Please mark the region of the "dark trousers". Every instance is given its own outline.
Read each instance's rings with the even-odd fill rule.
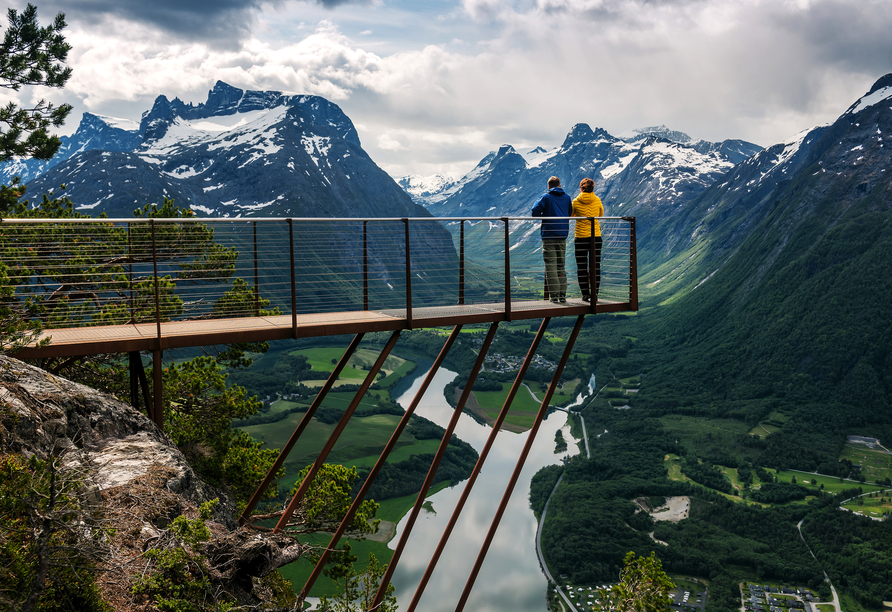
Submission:
[[[577,274],[578,282],[581,292],[584,297],[592,295],[589,285],[589,278],[594,278],[594,294],[598,293],[600,282],[600,259],[601,255],[602,237],[594,237],[594,254],[591,253],[591,238],[577,238],[574,244],[575,258],[577,266]]]

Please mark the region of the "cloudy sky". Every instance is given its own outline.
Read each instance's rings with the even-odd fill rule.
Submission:
[[[30,0],[38,6],[41,23],[49,23],[57,11],[65,12],[73,75],[64,91],[27,92],[76,107],[63,133],[73,132],[83,111],[137,120],[159,94],[199,104],[218,79],[237,87],[322,95],[340,105],[356,126],[365,149],[380,166],[393,175],[465,174],[484,156],[505,142],[519,149],[558,146],[573,124],[583,122],[616,135],[633,128],[663,124],[707,141],[740,138],[765,146],[783,141],[803,129],[834,120],[884,74],[892,71],[892,2],[886,0],[124,0]],[[17,0],[8,5],[20,9],[26,4]]]

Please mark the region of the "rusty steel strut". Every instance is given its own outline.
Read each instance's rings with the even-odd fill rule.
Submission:
[[[366,377],[323,448],[279,520],[273,531],[275,533],[281,532],[288,524],[291,517],[303,498],[325,461],[368,389],[375,380],[378,372],[386,360],[400,336],[400,330],[395,330],[369,371]]]
[[[281,468],[296,443],[312,419],[315,413],[323,401],[356,350],[364,335],[361,333],[356,335],[333,370],[311,405],[294,431],[261,484],[257,489],[248,503],[239,520],[240,525],[244,525],[259,502],[267,488],[274,479],[276,474]]]
[[[531,363],[551,318],[544,318],[527,354],[491,431],[460,497],[422,579],[417,588],[407,612],[412,612],[416,608],[457,521],[459,516],[492,447],[513,400]]]
[[[543,421],[554,393],[559,383],[564,368],[571,354],[584,320],[584,315],[580,315],[578,318],[547,392],[541,404],[535,420],[508,484],[497,511],[477,558],[475,564],[457,605],[456,612],[462,611],[487,553],[521,472],[542,421]]]
[[[482,367],[498,326],[498,322],[492,323],[481,347],[474,365],[469,375],[468,380],[453,413],[417,498],[409,515],[390,563],[387,567],[378,589],[373,605],[374,610],[382,603],[394,571],[407,542],[435,476],[461,414],[469,396],[477,375]]]
[[[454,328],[426,376],[391,437],[365,481],[335,533],[320,557],[311,575],[306,582],[298,598],[300,602],[304,601],[313,585],[321,573],[331,554],[361,505],[379,472],[385,463],[390,453],[396,444],[438,371],[460,333],[462,326],[460,325]]]

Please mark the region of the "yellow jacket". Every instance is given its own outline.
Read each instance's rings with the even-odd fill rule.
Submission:
[[[571,215],[575,217],[604,217],[604,208],[600,198],[593,193],[589,192],[582,192],[572,203],[572,211]],[[575,225],[575,238],[587,238],[591,236],[590,222],[585,221],[577,221]],[[599,221],[594,220],[595,236],[600,238],[601,234]]]

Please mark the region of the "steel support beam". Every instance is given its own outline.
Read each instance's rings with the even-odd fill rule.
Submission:
[[[465,486],[441,538],[409,606],[407,612],[415,610],[440,557],[468,498],[478,476],[492,447],[513,400],[531,363],[551,318],[544,318],[533,341],[492,429]]]
[[[493,323],[490,327],[478,355],[446,430],[411,511],[407,519],[398,544],[381,580],[372,608],[377,610],[385,596],[387,588],[416,521],[419,515],[428,492],[433,483],[434,478],[447,448],[464,407],[470,395],[473,385],[482,366],[498,327],[498,323]]]
[[[331,553],[335,548],[358,510],[374,481],[403,432],[420,401],[426,392],[447,355],[451,349],[461,330],[461,326],[456,326],[451,333],[399,423],[347,512],[318,561],[311,575],[306,582],[298,598],[298,602],[303,602],[328,561]]]
[[[244,525],[259,502],[262,498],[264,493],[275,478],[296,443],[312,419],[314,415],[352,356],[355,352],[364,335],[365,334],[357,334],[352,341],[320,390],[309,408],[285,445],[280,451],[279,455],[266,476],[249,501],[239,520],[240,525]]]
[[[550,403],[579,334],[584,320],[584,314],[578,317],[561,359],[554,374],[553,379],[543,400],[527,439],[505,491],[495,516],[479,553],[476,561],[456,608],[456,612],[462,611],[487,553],[521,472],[541,424],[547,412]]]
[[[273,530],[276,534],[284,529],[295,511],[324,463],[366,392],[374,381],[378,372],[391,352],[399,337],[401,331],[397,330],[391,336],[388,342],[382,350],[359,389],[312,466]]]

